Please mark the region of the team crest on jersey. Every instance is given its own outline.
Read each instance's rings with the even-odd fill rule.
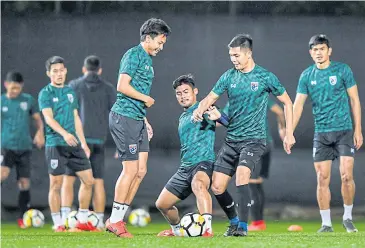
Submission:
[[[131,154],[136,154],[137,149],[137,145],[136,144],[133,144],[129,145],[129,150]]]
[[[20,108],[25,111],[27,110],[28,106],[27,102],[21,102],[20,104]]]
[[[74,98],[72,94],[71,94],[67,94],[68,99],[72,104],[74,100]]]
[[[251,82],[251,90],[253,91],[257,91],[258,89],[259,83],[257,82]]]
[[[311,85],[316,85],[318,83],[315,81],[311,81]]]
[[[329,79],[329,81],[331,85],[335,85],[337,82],[337,77],[335,76],[330,76]]]
[[[51,159],[50,165],[52,169],[56,169],[58,166],[58,160],[56,159]]]
[[[7,112],[8,111],[8,107],[7,106],[3,106],[2,108],[2,112]]]

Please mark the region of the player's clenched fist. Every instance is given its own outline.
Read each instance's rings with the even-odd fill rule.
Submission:
[[[195,122],[201,122],[203,119],[202,114],[203,116],[203,112],[198,109],[200,108],[197,108],[197,109],[193,111],[192,121],[193,120]]]
[[[155,101],[152,97],[148,96],[145,101],[145,104],[147,108],[151,107],[155,102]]]

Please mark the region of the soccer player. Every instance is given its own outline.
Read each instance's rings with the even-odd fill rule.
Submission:
[[[144,23],[140,30],[140,44],[128,50],[121,59],[117,89],[117,100],[113,106],[109,118],[109,124],[110,130],[118,151],[118,154],[123,166],[123,170],[118,179],[115,186],[115,193],[112,211],[110,218],[106,222],[106,229],[119,237],[133,237],[127,230],[125,221],[123,222],[124,216],[136,193],[142,180],[146,173],[149,148],[149,140],[151,137],[152,129],[146,118],[146,108],[150,107],[154,104],[155,100],[149,96],[154,76],[154,71],[152,65],[152,57],[157,55],[163,48],[168,36],[171,32],[170,28],[163,20],[159,19],[151,18]]]
[[[156,202],[156,206],[171,225],[171,229],[160,232],[157,236],[180,236],[179,230],[180,228],[180,219],[178,210],[175,206],[176,203],[185,199],[193,192],[197,200],[197,206],[200,214],[204,217],[206,224],[206,231],[202,236],[209,237],[213,236],[212,223],[212,200],[208,190],[210,186],[213,169],[213,165],[215,158],[214,148],[215,134],[215,121],[210,120],[210,116],[206,115],[204,121],[197,123],[192,121],[192,113],[198,106],[197,98],[198,90],[195,86],[194,77],[190,74],[178,77],[173,83],[173,85],[178,103],[184,108],[184,112],[180,115],[178,131],[180,139],[181,155],[181,163],[178,170],[167,183]]]
[[[83,76],[72,81],[68,84],[75,92],[79,103],[80,115],[87,144],[90,150],[90,159],[94,180],[93,209],[100,220],[98,227],[100,229],[104,227],[105,193],[103,176],[104,172],[105,149],[104,144],[107,138],[108,126],[108,118],[110,110],[115,101],[116,95],[116,90],[112,85],[101,78],[102,69],[100,59],[96,56],[91,55],[85,58],[83,67],[82,68]],[[64,224],[70,212],[74,197],[74,193],[73,188],[76,177],[75,172],[66,167],[66,173],[63,179],[61,194],[62,201],[61,204],[61,215]]]
[[[62,222],[60,213],[61,199],[60,192],[64,175],[66,171],[66,166],[75,172],[80,179],[81,183],[79,194],[79,208],[77,216],[78,220],[76,228],[81,230],[90,231],[96,230],[88,220],[88,210],[91,198],[94,181],[89,160],[90,151],[87,145],[84,135],[81,121],[78,112],[78,104],[75,92],[69,87],[64,85],[67,72],[65,65],[64,59],[58,56],[53,56],[46,61],[46,72],[51,82],[40,91],[38,101],[46,123],[46,149],[45,153],[50,181],[49,198],[49,203],[55,231],[60,232],[65,231],[65,227]]]
[[[343,199],[344,205],[343,225],[348,232],[357,232],[352,220],[352,212],[355,187],[353,176],[354,157],[355,151],[359,149],[363,143],[363,138],[361,126],[361,108],[356,83],[350,67],[346,64],[329,60],[333,50],[330,41],[326,35],[321,34],[311,37],[309,44],[309,52],[314,62],[315,63],[303,71],[300,77],[294,107],[293,125],[295,129],[300,119],[307,96],[311,98],[313,111],[315,130],[313,142],[313,155],[314,165],[317,176],[317,199],[322,220],[322,226],[317,232],[333,232],[330,214],[330,200],[331,196],[329,187],[332,161],[338,157],[340,161],[340,171],[342,183],[341,191]],[[354,123],[354,130],[350,112],[349,99],[350,100]]]
[[[230,58],[234,66],[223,74],[207,97],[201,101],[198,108],[194,111],[193,116],[195,121],[202,121],[202,114],[227,90],[229,107],[228,111],[229,121],[226,140],[217,157],[214,167],[212,182],[212,190],[220,204],[230,220],[230,226],[224,236],[247,236],[247,225],[249,209],[251,201],[249,194],[249,189],[248,185],[251,174],[257,164],[264,153],[266,148],[266,123],[268,95],[271,93],[276,96],[284,105],[286,120],[286,133],[283,144],[285,150],[289,155],[291,152],[291,148],[295,142],[292,126],[292,103],[290,98],[276,76],[255,63],[252,56],[252,46],[253,42],[251,36],[244,34],[238,34],[228,45]],[[231,219],[234,208],[234,202],[226,190],[228,184],[231,178],[236,172],[236,182],[238,197],[238,218]]]
[[[269,175],[269,169],[271,161],[271,152],[273,145],[273,139],[271,135],[269,125],[268,118],[266,118],[266,131],[267,135],[266,142],[267,143],[265,152],[264,152],[258,165],[252,173],[251,177],[249,181],[249,186],[252,200],[251,205],[251,211],[252,223],[248,227],[248,231],[259,231],[266,230],[266,224],[264,220],[264,210],[265,196],[263,186],[264,179],[267,179]],[[284,139],[285,135],[285,115],[283,109],[274,101],[270,97],[268,100],[268,110],[274,113],[277,117],[277,123],[279,135],[282,140]]]
[[[33,142],[39,150],[42,148],[45,141],[44,139],[43,124],[39,111],[38,105],[34,98],[30,95],[22,92],[24,84],[22,75],[19,72],[11,71],[6,74],[5,83],[6,93],[1,95],[1,179],[1,183],[8,178],[11,168],[15,167],[17,173],[18,189],[19,187],[18,205],[20,212],[18,223],[19,228],[25,228],[22,217],[29,207],[31,198],[30,193],[30,176],[31,166],[30,162],[32,149],[32,138],[30,132],[31,121],[33,120],[37,130],[34,137]]]

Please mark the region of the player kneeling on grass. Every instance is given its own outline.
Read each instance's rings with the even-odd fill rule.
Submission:
[[[216,124],[208,114],[204,114],[204,121],[195,123],[192,119],[192,113],[198,106],[197,98],[198,90],[195,86],[193,75],[188,75],[183,75],[176,79],[173,83],[177,100],[184,110],[179,119],[179,125],[178,129],[181,146],[181,164],[178,170],[167,183],[156,202],[156,206],[171,225],[171,229],[160,232],[157,236],[180,236],[180,219],[178,209],[174,206],[177,202],[185,199],[193,192],[197,199],[197,205],[199,212],[204,218],[206,222],[206,230],[202,236],[208,237],[213,236],[212,225],[212,200],[208,190],[210,186],[214,160],[215,160],[214,145]],[[213,116],[221,116],[217,113]],[[213,111],[219,112],[215,108]]]

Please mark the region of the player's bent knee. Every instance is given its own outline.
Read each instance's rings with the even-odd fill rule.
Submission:
[[[215,196],[216,195],[220,195],[224,193],[226,189],[227,188],[223,187],[225,186],[218,183],[215,183],[214,180],[212,186],[211,184],[211,189]]]
[[[85,185],[84,186],[88,187],[92,187],[94,185],[95,181],[95,179],[91,176],[92,177],[88,177],[80,182]]]
[[[341,177],[342,183],[347,184],[353,181],[353,179],[352,175],[351,175],[347,173],[343,173],[342,175],[341,173]]]
[[[147,169],[139,169],[137,174],[137,178],[141,180],[144,178],[147,173]]]

